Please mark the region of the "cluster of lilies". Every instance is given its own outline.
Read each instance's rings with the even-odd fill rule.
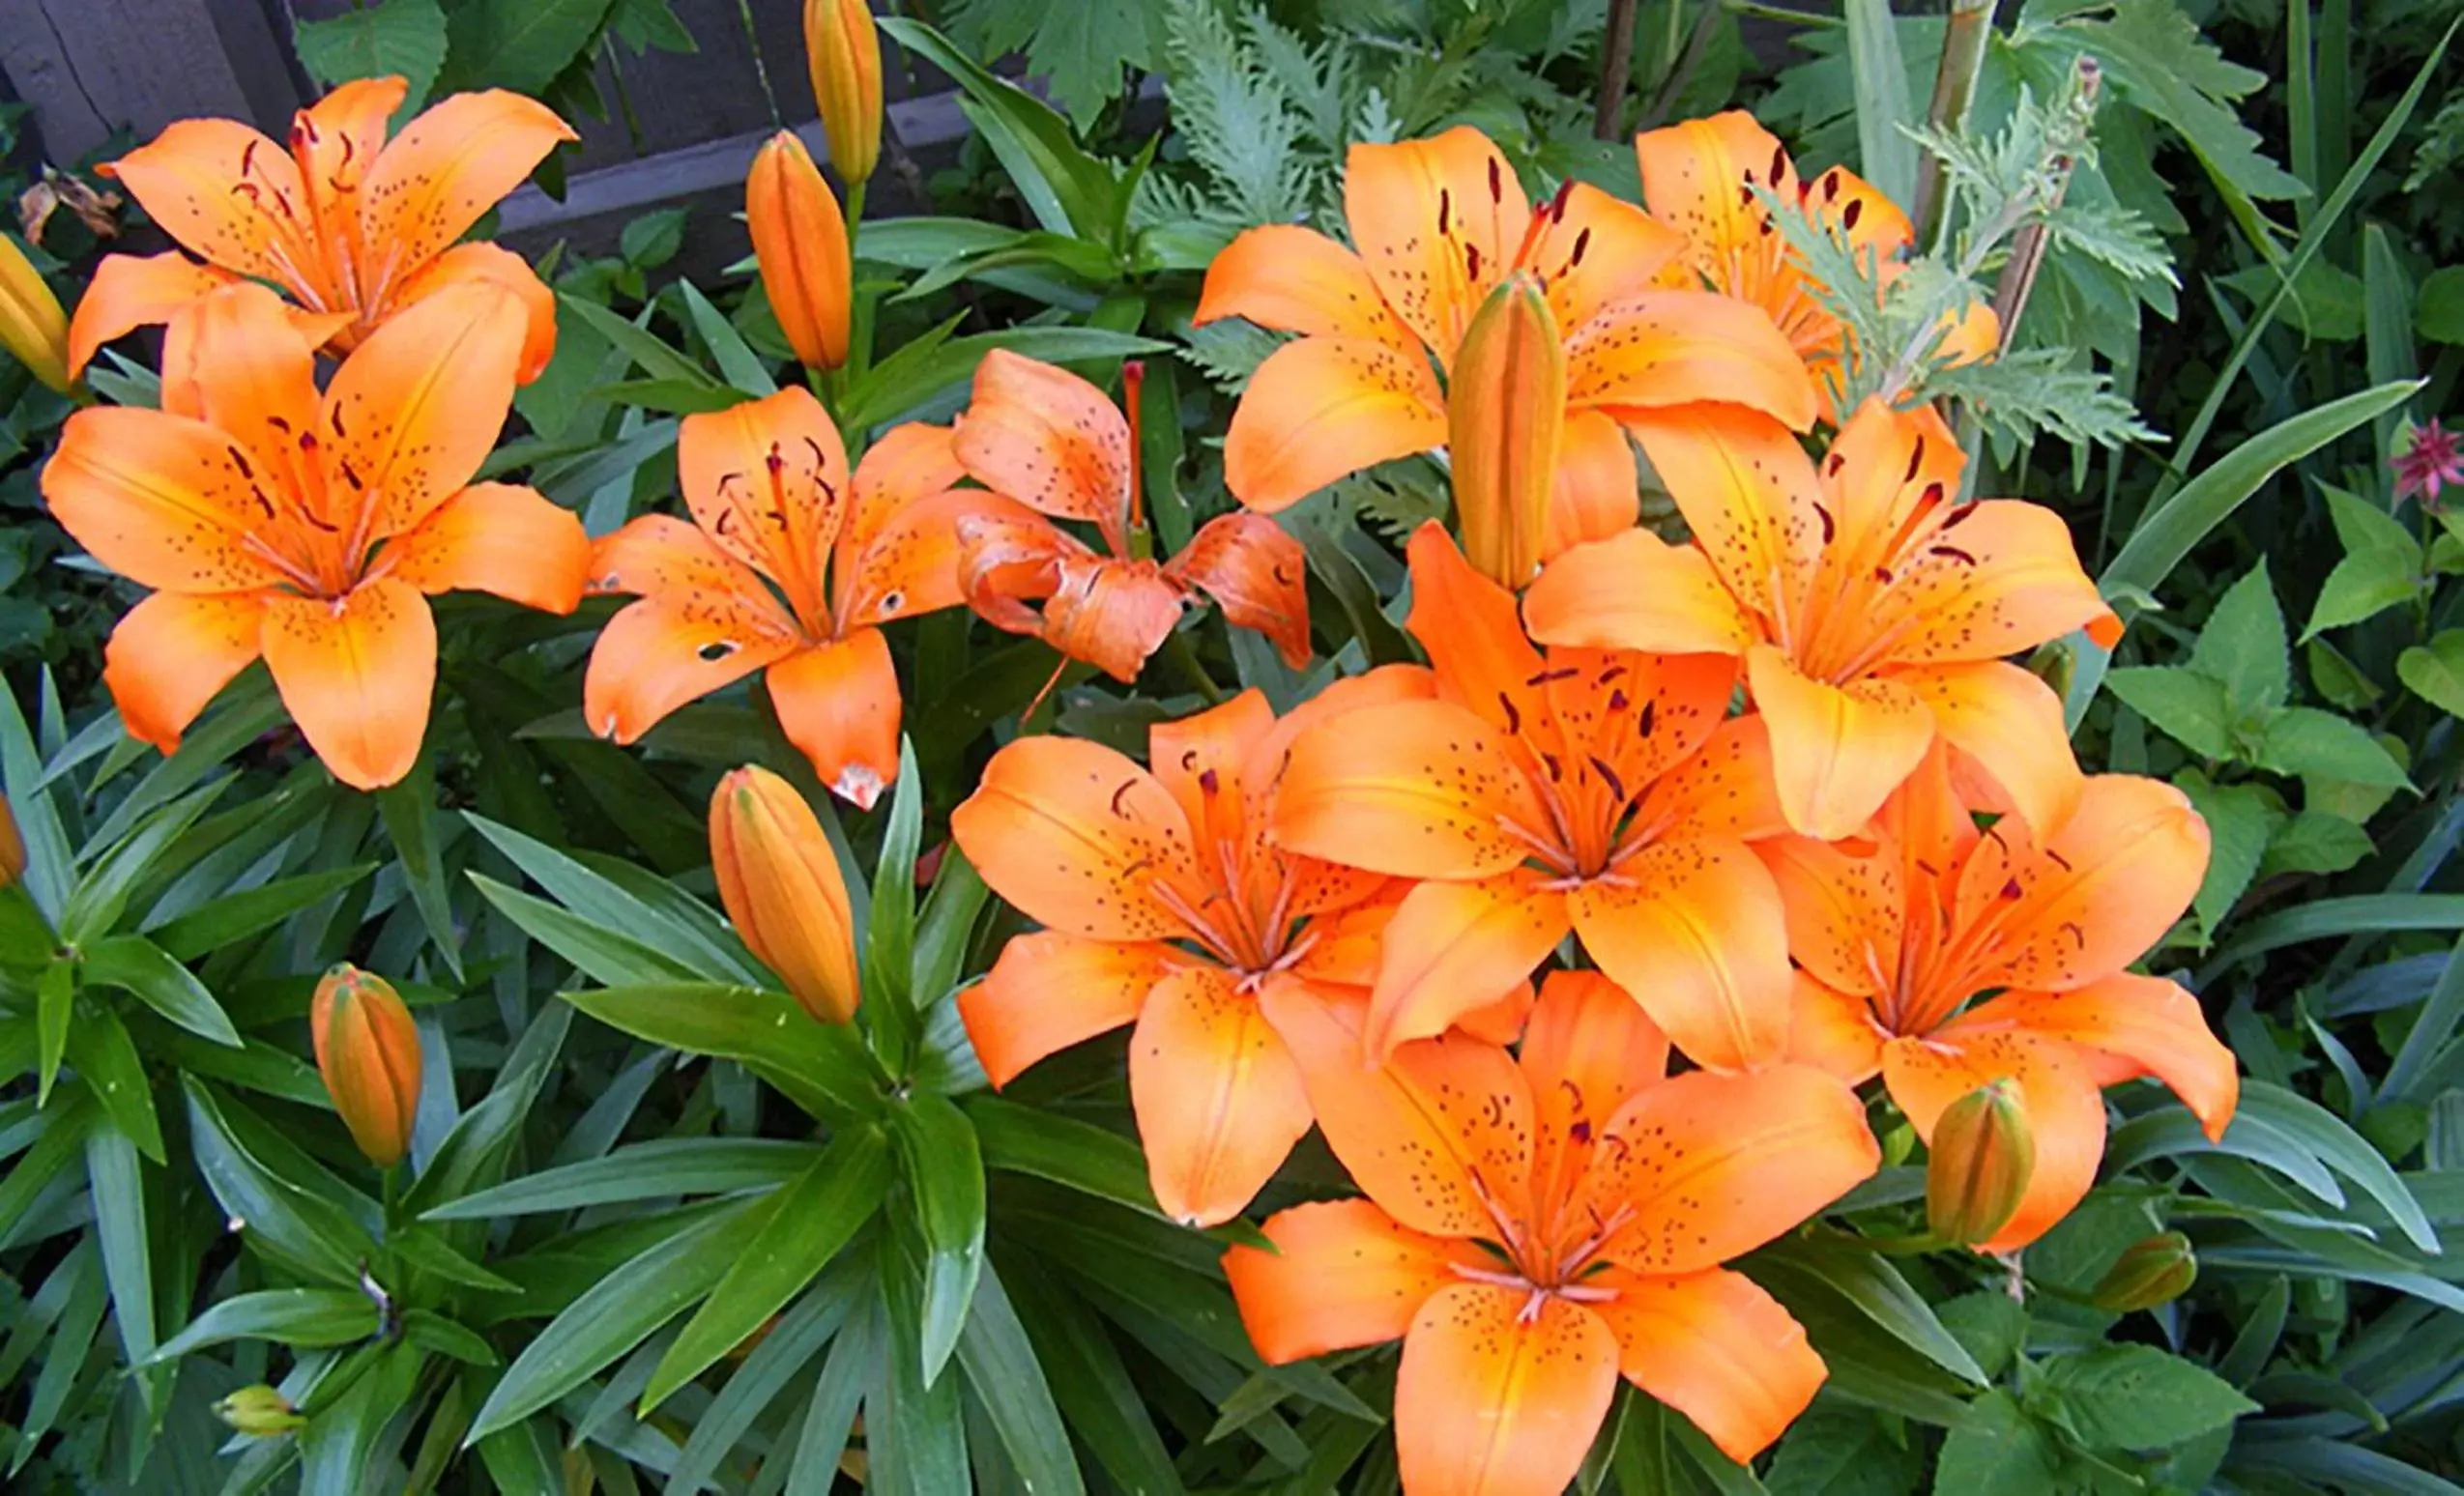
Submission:
[[[106,261],[70,329],[72,364],[140,324],[165,323],[159,408],[88,407],[72,417],[42,482],[54,516],[100,562],[150,590],[111,637],[105,676],[130,734],[168,752],[222,685],[261,656],[307,742],[343,783],[373,790],[415,768],[430,711],[438,646],[425,593],[475,589],[561,614],[594,592],[630,596],[595,639],[583,692],[590,726],[621,742],[756,671],[783,730],[836,795],[867,808],[897,774],[901,690],[883,624],[957,605],[1129,683],[1203,597],[1301,669],[1312,660],[1303,550],[1271,516],[1352,471],[1443,448],[1457,515],[1409,538],[1409,630],[1429,661],[1330,680],[1280,717],[1258,691],[1152,730],[1145,764],[1089,740],[1021,734],[992,755],[950,834],[991,887],[1044,929],[1012,939],[959,1009],[994,1084],[1100,1032],[1130,1026],[1128,1086],[1159,1206],[1195,1226],[1241,1214],[1315,1126],[1362,1194],[1283,1210],[1224,1264],[1258,1351],[1272,1363],[1401,1338],[1396,1436],[1411,1496],[1558,1492],[1575,1476],[1624,1376],[1750,1460],[1813,1397],[1825,1366],[1780,1303],[1726,1263],[1816,1217],[1879,1165],[1861,1085],[1872,1079],[1925,1138],[1980,1090],[2017,1100],[2031,1157],[1956,1247],[2006,1253],[2036,1240],[2084,1197],[2103,1152],[2103,1086],[2153,1076],[2219,1135],[2238,1097],[2234,1063],[2181,986],[2130,971],[2188,907],[2208,861],[2208,829],[2168,785],[2079,770],[2052,689],[2010,658],[2073,631],[2118,632],[2051,510],[1964,495],[1960,444],[1930,409],[1838,408],[1855,348],[1768,217],[1802,211],[1891,275],[1915,236],[1899,209],[1844,170],[1803,182],[1777,142],[1740,113],[1645,133],[1638,142],[1647,209],[1574,183],[1535,209],[1500,151],[1473,129],[1352,151],[1344,191],[1351,246],[1296,225],[1252,229],[1213,263],[1197,313],[1295,333],[1255,371],[1224,441],[1234,508],[1158,559],[1142,516],[1136,369],[1121,406],[1075,373],[994,352],[954,423],[888,429],[855,461],[824,404],[801,386],[681,423],[682,515],[646,514],[600,537],[529,487],[473,480],[554,344],[554,299],[515,255],[461,237],[570,131],[540,104],[500,92],[449,98],[387,138],[402,85],[352,83],[299,115],[286,146],[224,120],[177,124],[112,170],[186,252]],[[847,357],[850,259],[842,210],[792,134],[755,163],[748,211],[768,296],[798,356],[820,368]],[[797,903],[726,851],[728,905],[773,962],[825,1021],[853,1012],[853,948],[795,932],[799,920],[850,940],[845,894]],[[1682,543],[1638,526],[1638,446],[1686,520]],[[1943,331],[1941,358],[1989,358],[1999,331],[1982,307]],[[836,885],[817,827],[797,884]]]

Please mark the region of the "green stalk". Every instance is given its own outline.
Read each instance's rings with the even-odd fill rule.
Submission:
[[[1630,77],[1637,0],[1609,0],[1606,34],[1603,45],[1602,75],[1595,108],[1594,136],[1602,141],[1616,141],[1621,133],[1624,98]]]
[[[1955,0],[1947,19],[1943,49],[1928,111],[1928,123],[1936,131],[1955,132],[1963,129],[1980,76],[1989,39],[1994,0]],[[1919,245],[1931,244],[1944,215],[1946,200],[1940,160],[1928,152],[1921,157],[1912,214]]]

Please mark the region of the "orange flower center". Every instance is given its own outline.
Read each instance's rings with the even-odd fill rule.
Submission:
[[[235,442],[228,452],[249,488],[261,521],[243,539],[248,551],[283,576],[303,595],[335,600],[349,593],[365,576],[375,519],[382,505],[378,495],[368,491],[347,455],[330,454],[314,431],[294,430],[288,421],[276,417],[267,418],[280,439],[257,450],[258,459],[272,458],[277,465],[268,472]]]

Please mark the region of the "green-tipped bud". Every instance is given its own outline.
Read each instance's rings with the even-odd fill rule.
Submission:
[[[1972,1247],[1987,1242],[2008,1223],[2021,1203],[2034,1171],[2034,1143],[2016,1082],[2005,1079],[1976,1089],[1949,1107],[1935,1123],[1928,1170],[1928,1218],[1931,1235],[1946,1243]]]
[[[237,1389],[213,1406],[217,1415],[238,1432],[254,1437],[273,1437],[295,1431],[307,1421],[297,1412],[291,1401],[271,1385],[257,1384]]]
[[[2140,1241],[2126,1251],[2090,1291],[2096,1307],[2120,1314],[2154,1308],[2179,1297],[2194,1283],[2198,1269],[2190,1241],[2181,1231],[2168,1231]]]

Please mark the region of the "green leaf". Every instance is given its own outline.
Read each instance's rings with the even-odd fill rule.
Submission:
[[[2032,1496],[2056,1488],[2057,1450],[2047,1430],[2019,1407],[2010,1395],[1997,1389],[1978,1397],[1963,1420],[1952,1428],[1943,1442],[1932,1489],[1939,1496]]]
[[[2149,1345],[2104,1345],[2082,1353],[2051,1357],[2040,1365],[2042,1394],[2089,1447],[2109,1450],[2152,1450],[2171,1447],[2260,1409],[2229,1384],[2200,1367]]]
[[[913,343],[877,364],[863,379],[852,383],[841,397],[839,422],[851,431],[866,429],[902,417],[970,381],[985,354],[999,347],[1046,362],[1062,363],[1102,361],[1165,351],[1170,345],[1147,338],[1095,328],[1036,325],[951,339],[930,346]]]
[[[1088,1123],[981,1094],[968,1099],[965,1109],[973,1122],[986,1167],[1042,1178],[1164,1220],[1153,1196],[1144,1157],[1135,1141]]]
[[[159,946],[138,935],[118,935],[94,943],[85,953],[82,974],[86,983],[127,991],[164,1018],[198,1036],[227,1047],[240,1048],[242,1039],[217,999],[192,973]]]
[[[610,8],[611,0],[467,0],[453,11],[449,34],[455,81],[460,87],[495,86],[538,96],[571,65],[594,40]]]
[[[527,1175],[426,1210],[423,1221],[453,1221],[557,1212],[672,1196],[726,1194],[785,1184],[804,1170],[820,1150],[813,1144],[759,1138],[666,1138],[626,1146],[605,1156]]]
[[[2285,640],[2285,625],[2264,560],[2224,592],[2203,626],[2189,662],[2190,668],[2223,684],[2228,718],[2238,720],[2283,705],[2290,691],[2290,664]]]
[[[761,397],[775,393],[777,386],[764,360],[755,353],[733,325],[688,278],[676,283],[694,325],[730,385],[748,396]],[[682,225],[681,215],[676,230],[681,241]]]
[[[1915,1451],[1892,1437],[1880,1419],[1867,1411],[1829,1403],[1827,1399],[1814,1404],[1792,1424],[1778,1446],[1764,1482],[1773,1496],[1905,1496],[1917,1488],[1924,1463]]]
[[[1026,1491],[1064,1496],[1086,1491],[1071,1445],[1043,1368],[997,1274],[987,1270],[980,1279],[956,1352],[970,1388],[987,1415]]]
[[[47,1105],[59,1070],[66,1053],[69,1030],[75,1004],[78,973],[76,964],[71,959],[55,959],[43,969],[37,988],[38,1105]]]
[[[2431,639],[2427,645],[2407,647],[2397,660],[2397,675],[2407,688],[2415,694],[2451,716],[2464,717],[2464,629],[2446,629]]]
[[[601,1279],[556,1316],[526,1345],[475,1417],[467,1443],[509,1426],[565,1395],[638,1344],[713,1286],[729,1271],[749,1223],[767,1223],[767,1199],[721,1211],[650,1248]]]
[[[2366,711],[2385,695],[2380,686],[2325,639],[2312,638],[2305,648],[2312,687],[2337,708],[2352,713]]]
[[[895,1256],[882,1274],[883,1301],[888,1332],[887,1353],[879,1359],[877,1381],[867,1390],[864,1419],[869,1465],[867,1496],[934,1496],[970,1489],[961,1377],[926,1378],[922,1368],[921,1248],[913,1231],[894,1222],[886,1234]]]
[[[2415,331],[2424,340],[2451,345],[2464,344],[2464,266],[2446,266],[2432,272],[2418,289],[2415,304]]]
[[[2308,707],[2291,707],[2269,719],[2256,760],[2260,766],[2280,774],[2310,776],[2377,788],[2399,789],[2410,785],[2403,768],[2379,741],[2358,724],[2332,713]]]
[[[920,1373],[927,1387],[937,1382],[964,1329],[982,1264],[986,1206],[984,1169],[973,1123],[943,1096],[919,1090],[889,1112],[926,1256],[923,1266],[923,1297],[919,1308]]]
[[[466,875],[485,899],[529,935],[551,949],[592,979],[619,988],[645,983],[689,985],[694,972],[664,951],[564,908],[473,872]]]
[[[356,1284],[362,1263],[374,1256],[374,1244],[351,1213],[323,1193],[277,1174],[236,1137],[224,1113],[226,1104],[196,1079],[182,1077],[188,1107],[191,1141],[199,1170],[222,1209],[252,1245],[310,1275],[337,1284]]]
[[[1887,1258],[1868,1250],[1801,1240],[1783,1240],[1756,1253],[1744,1265],[1749,1274],[1785,1303],[1807,1293],[1828,1294],[1841,1300],[1898,1341],[1966,1383],[1982,1386],[1986,1380],[1981,1368]]]
[[[67,1058],[102,1106],[111,1123],[148,1158],[158,1164],[166,1162],[150,1083],[136,1049],[120,1018],[106,1007],[88,1003],[68,1036]]]
[[[988,886],[953,840],[946,844],[921,915],[913,964],[914,1001],[921,1009],[941,1002],[959,983],[977,918],[989,898]]]
[[[2367,1140],[2328,1110],[2283,1087],[2252,1078],[2245,1080],[2235,1126],[2245,1115],[2299,1142],[2327,1165],[2369,1194],[2421,1251],[2435,1254],[2441,1251],[2440,1240],[2417,1200],[2386,1160]]]
[[[473,1331],[453,1320],[432,1310],[414,1309],[406,1311],[403,1317],[403,1334],[410,1343],[471,1366],[486,1367],[501,1365],[501,1358],[487,1341]]]
[[[2121,701],[2159,729],[2205,760],[2221,761],[2233,757],[2232,721],[2221,682],[2187,667],[2126,667],[2110,671],[2104,683]]]
[[[1895,19],[1888,0],[1846,0],[1844,17],[1855,94],[1855,111],[1863,173],[1891,202],[1906,204],[1914,201],[1917,171],[1917,146],[1903,130],[1919,121],[1910,95],[1906,67],[1899,45]]]
[[[415,906],[434,945],[456,979],[462,975],[461,955],[439,844],[432,756],[422,752],[412,773],[374,795],[388,833],[396,851],[397,863]]]
[[[376,863],[364,863],[304,873],[220,897],[148,929],[147,934],[173,961],[196,961],[270,928],[353,885],[376,871]],[[91,979],[92,953],[87,965]]]
[[[912,1014],[917,1006],[913,981],[916,912],[914,877],[922,831],[923,790],[912,744],[902,738],[898,778],[872,883],[868,939],[862,988],[868,998],[894,1003],[901,1012]]]
[[[156,1350],[149,1362],[167,1362],[205,1347],[239,1339],[272,1340],[293,1348],[330,1347],[354,1343],[374,1337],[380,1329],[378,1309],[365,1293],[353,1289],[283,1288],[242,1293],[220,1300]]]
[[[2234,193],[2250,198],[2288,199],[2308,195],[2306,186],[2266,157],[2259,136],[2241,122],[2231,103],[2266,85],[2267,75],[2230,63],[2171,0],[2120,0],[2109,20],[2068,26],[2104,66],[2125,99],[2176,130],[2216,179]]]
[[[2365,291],[2363,279],[2321,257],[2306,264],[2287,291],[2285,302],[2291,323],[2307,338],[2328,342],[2350,342],[2363,336],[2365,322]],[[2231,287],[2253,306],[2265,304],[2281,283],[2280,273],[2273,264],[2258,264],[2232,274],[2216,277],[2218,283]]]
[[[127,1362],[133,1367],[153,1356],[157,1333],[152,1260],[142,1171],[135,1144],[119,1129],[103,1125],[88,1132],[83,1143],[99,1250],[112,1300],[112,1312]],[[150,1406],[155,1402],[154,1378],[140,1379]],[[8,1235],[8,1227],[0,1224],[0,1239]]]
[[[447,18],[437,0],[379,0],[373,4],[318,20],[294,20],[292,42],[301,64],[315,80],[330,87],[351,80],[399,74],[409,84],[404,110],[420,109],[447,58]]]
[[[2326,579],[2304,635],[2305,641],[2324,630],[2359,622],[2417,595],[2423,585],[2423,555],[2419,541],[2385,509],[2333,486],[2321,485],[2346,554]]]
[[[2279,801],[2261,786],[2247,784],[2216,786],[2195,770],[2186,770],[2174,780],[2208,824],[2213,841],[2209,865],[2193,904],[2203,934],[2210,938],[2254,877],[2275,829],[2285,818]]]
[[[1084,129],[1122,93],[1124,69],[1152,72],[1161,63],[1160,8],[1134,0],[968,0],[954,25],[974,54],[993,58],[1008,52],[1025,52],[1029,74],[1048,82],[1052,96]],[[899,38],[964,81],[938,54],[919,45],[901,28]]]
[[[2269,842],[2257,876],[2264,878],[2285,874],[2331,875],[2347,871],[2374,852],[2374,844],[2364,828],[2342,817],[2325,812],[2305,810],[2277,825]]]
[[[635,322],[630,321],[598,302],[568,294],[559,294],[560,311],[571,314],[627,356],[654,380],[677,383],[724,399],[726,406],[739,402],[740,397],[708,373],[701,365]],[[651,314],[647,308],[642,315],[645,322]]]
[[[644,1419],[669,1395],[739,1344],[808,1284],[879,1209],[891,1180],[888,1144],[877,1131],[866,1128],[843,1130],[802,1174],[776,1193],[761,1231],[733,1251],[733,1264],[657,1364],[639,1401]]]
[[[708,983],[678,982],[628,986],[561,993],[565,1001],[615,1028],[670,1048],[738,1060],[778,1088],[790,1100],[819,1119],[839,1120],[869,1113],[880,1106],[881,1094],[869,1056],[849,1027],[818,1023],[787,995],[761,989]]]

